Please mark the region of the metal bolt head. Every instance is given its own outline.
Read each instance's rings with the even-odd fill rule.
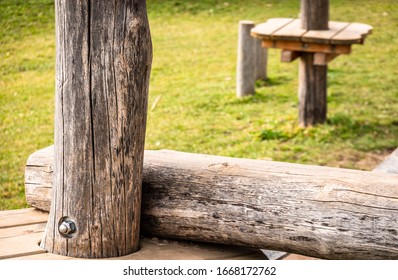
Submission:
[[[75,222],[73,222],[69,220],[66,220],[62,222],[59,227],[59,231],[60,233],[65,235],[74,233],[76,231],[76,227],[74,223]]]

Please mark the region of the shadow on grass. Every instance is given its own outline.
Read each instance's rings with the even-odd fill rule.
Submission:
[[[255,86],[255,94],[241,98],[236,98],[232,101],[226,103],[225,105],[241,105],[259,103],[265,103],[273,99],[277,98],[281,102],[288,102],[290,98],[285,96],[279,95],[275,96],[274,94],[270,94],[269,92],[264,92],[260,89],[264,88],[282,85],[290,82],[290,79],[286,77],[280,76],[281,77],[270,78],[263,80],[257,80]]]
[[[278,75],[280,76],[272,77],[268,77],[268,78],[264,80],[260,80],[262,79],[256,81],[256,88],[270,87],[282,85],[291,82],[291,78],[284,76]]]
[[[233,106],[238,105],[242,105],[258,103],[265,103],[269,101],[272,96],[268,95],[269,94],[261,93],[256,91],[253,95],[240,98],[235,98],[235,99],[231,101],[226,103],[225,105],[231,105]]]

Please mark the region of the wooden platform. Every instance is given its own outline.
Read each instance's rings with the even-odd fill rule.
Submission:
[[[23,210],[4,211],[0,212],[0,259],[73,259],[68,257],[51,254],[42,249],[38,245],[43,234],[48,217],[47,213],[32,209],[21,209]],[[122,257],[117,259],[138,259],[143,260],[166,259],[191,259],[195,260],[206,259],[253,259],[257,260],[266,259],[265,255],[259,250],[250,249],[226,246],[222,246],[194,243],[188,243],[165,240],[160,240],[156,238],[143,238],[141,241],[141,250],[137,253]]]
[[[51,254],[48,253],[38,245],[43,235],[48,216],[48,213],[29,208],[29,209],[2,211],[0,213],[0,259],[41,260],[67,260],[73,258]],[[136,253],[116,259],[125,260],[267,260],[266,255],[260,250],[256,249],[210,244],[164,240],[149,237],[141,239],[141,249]],[[313,259],[302,256],[295,255],[288,255],[285,259]]]
[[[314,52],[338,54],[350,54],[352,44],[363,44],[365,39],[372,31],[373,27],[367,24],[329,21],[329,30],[319,31],[302,29],[300,26],[300,20],[291,18],[273,18],[264,23],[258,24],[251,32],[252,36],[262,40],[263,47],[272,48],[278,48],[287,50],[307,52]]]

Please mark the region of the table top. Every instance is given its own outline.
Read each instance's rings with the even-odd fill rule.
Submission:
[[[360,23],[351,23],[345,22],[329,21],[329,29],[320,31],[316,30],[306,30],[301,28],[300,19],[286,18],[271,18],[267,22],[256,25],[251,31],[252,36],[263,40],[276,41],[288,41],[309,43],[333,45],[341,45],[362,44],[367,35],[371,34],[373,27],[369,25]]]

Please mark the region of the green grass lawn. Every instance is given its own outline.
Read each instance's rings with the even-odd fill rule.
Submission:
[[[388,0],[371,1],[351,0],[330,0],[330,20],[368,23],[375,29],[364,45],[354,45],[352,55],[340,56],[329,65],[328,80],[328,119],[327,124],[305,129],[299,128],[297,122],[298,63],[281,63],[279,50],[269,49],[268,80],[258,82],[255,96],[237,100],[235,96],[235,76],[238,21],[244,19],[262,22],[272,17],[298,17],[299,1],[293,0],[201,1],[147,0],[153,42],[154,56],[151,77],[146,149],[170,149],[182,151],[343,167],[369,170],[398,145],[398,3]],[[24,195],[24,166],[30,154],[53,143],[54,83],[55,69],[54,0],[0,0],[0,210],[26,207]]]

